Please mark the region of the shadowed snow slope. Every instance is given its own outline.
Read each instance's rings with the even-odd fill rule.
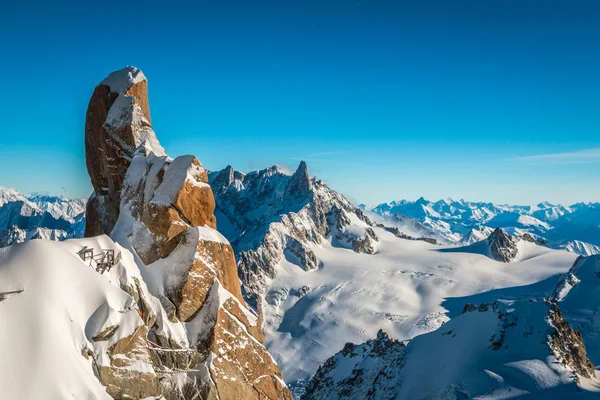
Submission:
[[[580,257],[555,291],[555,296],[566,320],[574,328],[581,332],[590,359],[596,366],[600,366],[600,256]]]
[[[518,397],[542,399],[557,398],[595,398],[598,394],[598,381],[593,377],[594,369],[585,356],[585,349],[581,355],[580,364],[567,362],[563,357],[563,350],[570,350],[572,346],[582,348],[581,344],[576,342],[577,335],[560,320],[550,304],[536,299],[486,304],[471,307],[436,331],[415,338],[406,345],[389,339],[380,331],[376,338],[358,346],[347,344],[344,349],[326,362],[308,384],[303,400],[440,399],[502,399]],[[581,392],[576,385],[577,381],[594,392]]]

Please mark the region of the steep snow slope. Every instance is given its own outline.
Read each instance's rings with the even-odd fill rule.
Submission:
[[[0,187],[0,247],[36,238],[55,240],[61,240],[74,237],[82,237],[85,221],[85,199],[68,199],[64,197],[40,196],[32,196],[20,193],[13,189]]]
[[[550,278],[531,285],[496,290],[459,298],[449,298],[442,305],[450,310],[451,320],[435,331],[415,338],[406,345],[388,338],[381,330],[376,338],[359,345],[346,344],[343,349],[324,364],[306,386],[305,400],[404,398],[450,399],[467,398],[498,399],[520,397],[536,399],[563,398],[599,398],[600,386],[594,366],[600,362],[600,347],[597,340],[600,333],[600,324],[596,316],[600,311],[600,256],[578,258],[568,272],[558,279]]]
[[[600,394],[600,383],[595,377],[594,365],[598,363],[600,355],[597,338],[600,331],[595,316],[600,310],[597,299],[600,288],[600,257],[594,256],[587,258],[578,258],[569,271],[559,279],[554,290],[547,291],[556,280],[551,278],[531,285],[487,292],[466,297],[449,299],[442,305],[449,308],[452,319],[434,332],[415,338],[406,345],[389,339],[385,333],[379,332],[376,338],[359,345],[346,344],[342,350],[324,364],[306,387],[305,400],[330,399],[420,398],[432,399],[469,398],[501,399],[524,396],[528,398],[597,398]],[[435,379],[431,379],[433,367]]]

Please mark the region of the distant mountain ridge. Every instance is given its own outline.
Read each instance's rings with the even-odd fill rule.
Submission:
[[[460,200],[444,199],[430,202],[422,197],[414,201],[403,200],[384,203],[371,207],[361,205],[362,209],[391,222],[399,217],[414,219],[428,229],[443,237],[447,243],[469,244],[487,237],[493,229],[501,228],[513,235],[520,235],[527,233],[545,241],[550,247],[564,249],[584,255],[597,254],[600,250],[600,203],[578,203],[568,206],[543,202],[533,206],[497,204],[489,202],[475,202]]]
[[[22,242],[31,239],[39,238],[51,240],[62,240],[75,237],[82,237],[85,224],[85,199],[70,199],[63,196],[33,195],[24,194],[13,189],[0,186],[0,247]]]

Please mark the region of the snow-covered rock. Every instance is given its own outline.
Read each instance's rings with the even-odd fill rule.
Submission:
[[[343,196],[332,190],[321,181],[310,177],[305,163],[301,162],[294,174],[288,175],[277,166],[245,174],[235,171],[230,167],[209,173],[209,180],[216,198],[216,212],[219,230],[230,240],[239,257],[238,269],[247,301],[262,315],[262,305],[265,299],[268,281],[276,276],[281,260],[288,260],[307,272],[319,268],[320,262],[311,247],[331,238],[334,246],[350,249],[357,253],[373,254],[376,250],[378,238],[371,228],[375,224]]]
[[[394,338],[406,340],[437,329],[449,319],[442,304],[447,297],[466,295],[503,287],[526,285],[568,270],[575,258],[573,254],[549,249],[533,237],[517,237],[501,231],[495,236],[490,228],[480,230],[485,233],[472,249],[438,245],[446,239],[438,234],[439,240],[423,235],[434,231],[411,218],[398,215],[395,223],[363,208],[358,208],[318,179],[309,179],[302,196],[287,197],[289,181],[299,182],[276,167],[245,174],[229,168],[208,173],[216,200],[217,227],[232,243],[239,257],[238,265],[245,298],[260,311],[265,331],[265,343],[288,379],[296,388],[347,341],[359,342],[375,335],[381,327]],[[295,176],[306,182],[306,166],[301,163]],[[492,247],[498,256],[505,254],[508,262],[497,262],[492,255]]]
[[[0,315],[4,328],[0,332],[0,356],[4,362],[0,363],[1,384],[0,389],[3,398],[18,399],[111,398],[97,376],[123,373],[121,383],[130,380],[131,392],[137,394],[139,398],[147,397],[158,384],[143,333],[147,330],[139,314],[134,299],[112,282],[89,267],[76,253],[84,246],[91,248],[110,248],[118,251],[122,250],[109,239],[104,237],[57,242],[37,240],[0,249]],[[112,271],[132,267],[124,265],[133,259],[129,256],[121,259]]]
[[[517,239],[506,233],[502,229],[498,228],[486,239],[490,249],[490,256],[497,261],[505,262],[509,262],[515,259],[518,253]]]
[[[573,266],[558,284],[552,296],[553,300],[557,301],[565,320],[572,326],[579,331],[586,346],[589,359],[596,365],[600,365],[600,345],[598,338],[600,331],[600,256],[594,255],[589,257],[581,257],[577,259]]]
[[[578,258],[552,289],[555,279],[550,278],[531,285],[451,299],[447,303],[454,317],[435,331],[415,338],[408,343],[395,341],[380,331],[376,338],[359,345],[346,344],[342,350],[327,360],[304,387],[303,400],[328,399],[379,399],[383,398],[446,399],[478,398],[499,399],[527,396],[531,398],[596,398],[600,389],[594,366],[600,363],[600,347],[597,340],[600,330],[596,315],[600,313],[600,256]],[[463,308],[462,313],[456,311],[461,304]],[[485,300],[474,304],[472,300]]]
[[[600,254],[600,246],[593,245],[589,243],[582,242],[577,240],[573,240],[562,244],[557,247],[574,253],[586,256]]]
[[[164,150],[160,145],[152,128],[149,108],[147,80],[141,71],[134,67],[127,67],[111,74],[96,87],[88,105],[85,130],[86,163],[94,191],[87,204],[86,236],[91,236],[111,233],[119,214],[121,187],[135,151],[142,144],[157,156],[165,156]]]

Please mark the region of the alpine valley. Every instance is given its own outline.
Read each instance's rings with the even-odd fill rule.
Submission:
[[[311,174],[305,161],[290,175],[277,166],[246,173],[227,168],[209,172],[194,155],[168,156],[151,124],[147,79],[138,68],[128,67],[110,74],[96,86],[89,102],[84,136],[87,167],[94,190],[88,201],[22,194],[10,189],[0,189],[0,281],[0,322],[0,359],[11,361],[0,363],[0,397],[10,399],[88,399],[247,400],[419,399],[600,398],[600,344],[600,204],[516,206],[449,200],[398,201],[372,206],[356,205]],[[42,373],[32,382],[32,369]]]

